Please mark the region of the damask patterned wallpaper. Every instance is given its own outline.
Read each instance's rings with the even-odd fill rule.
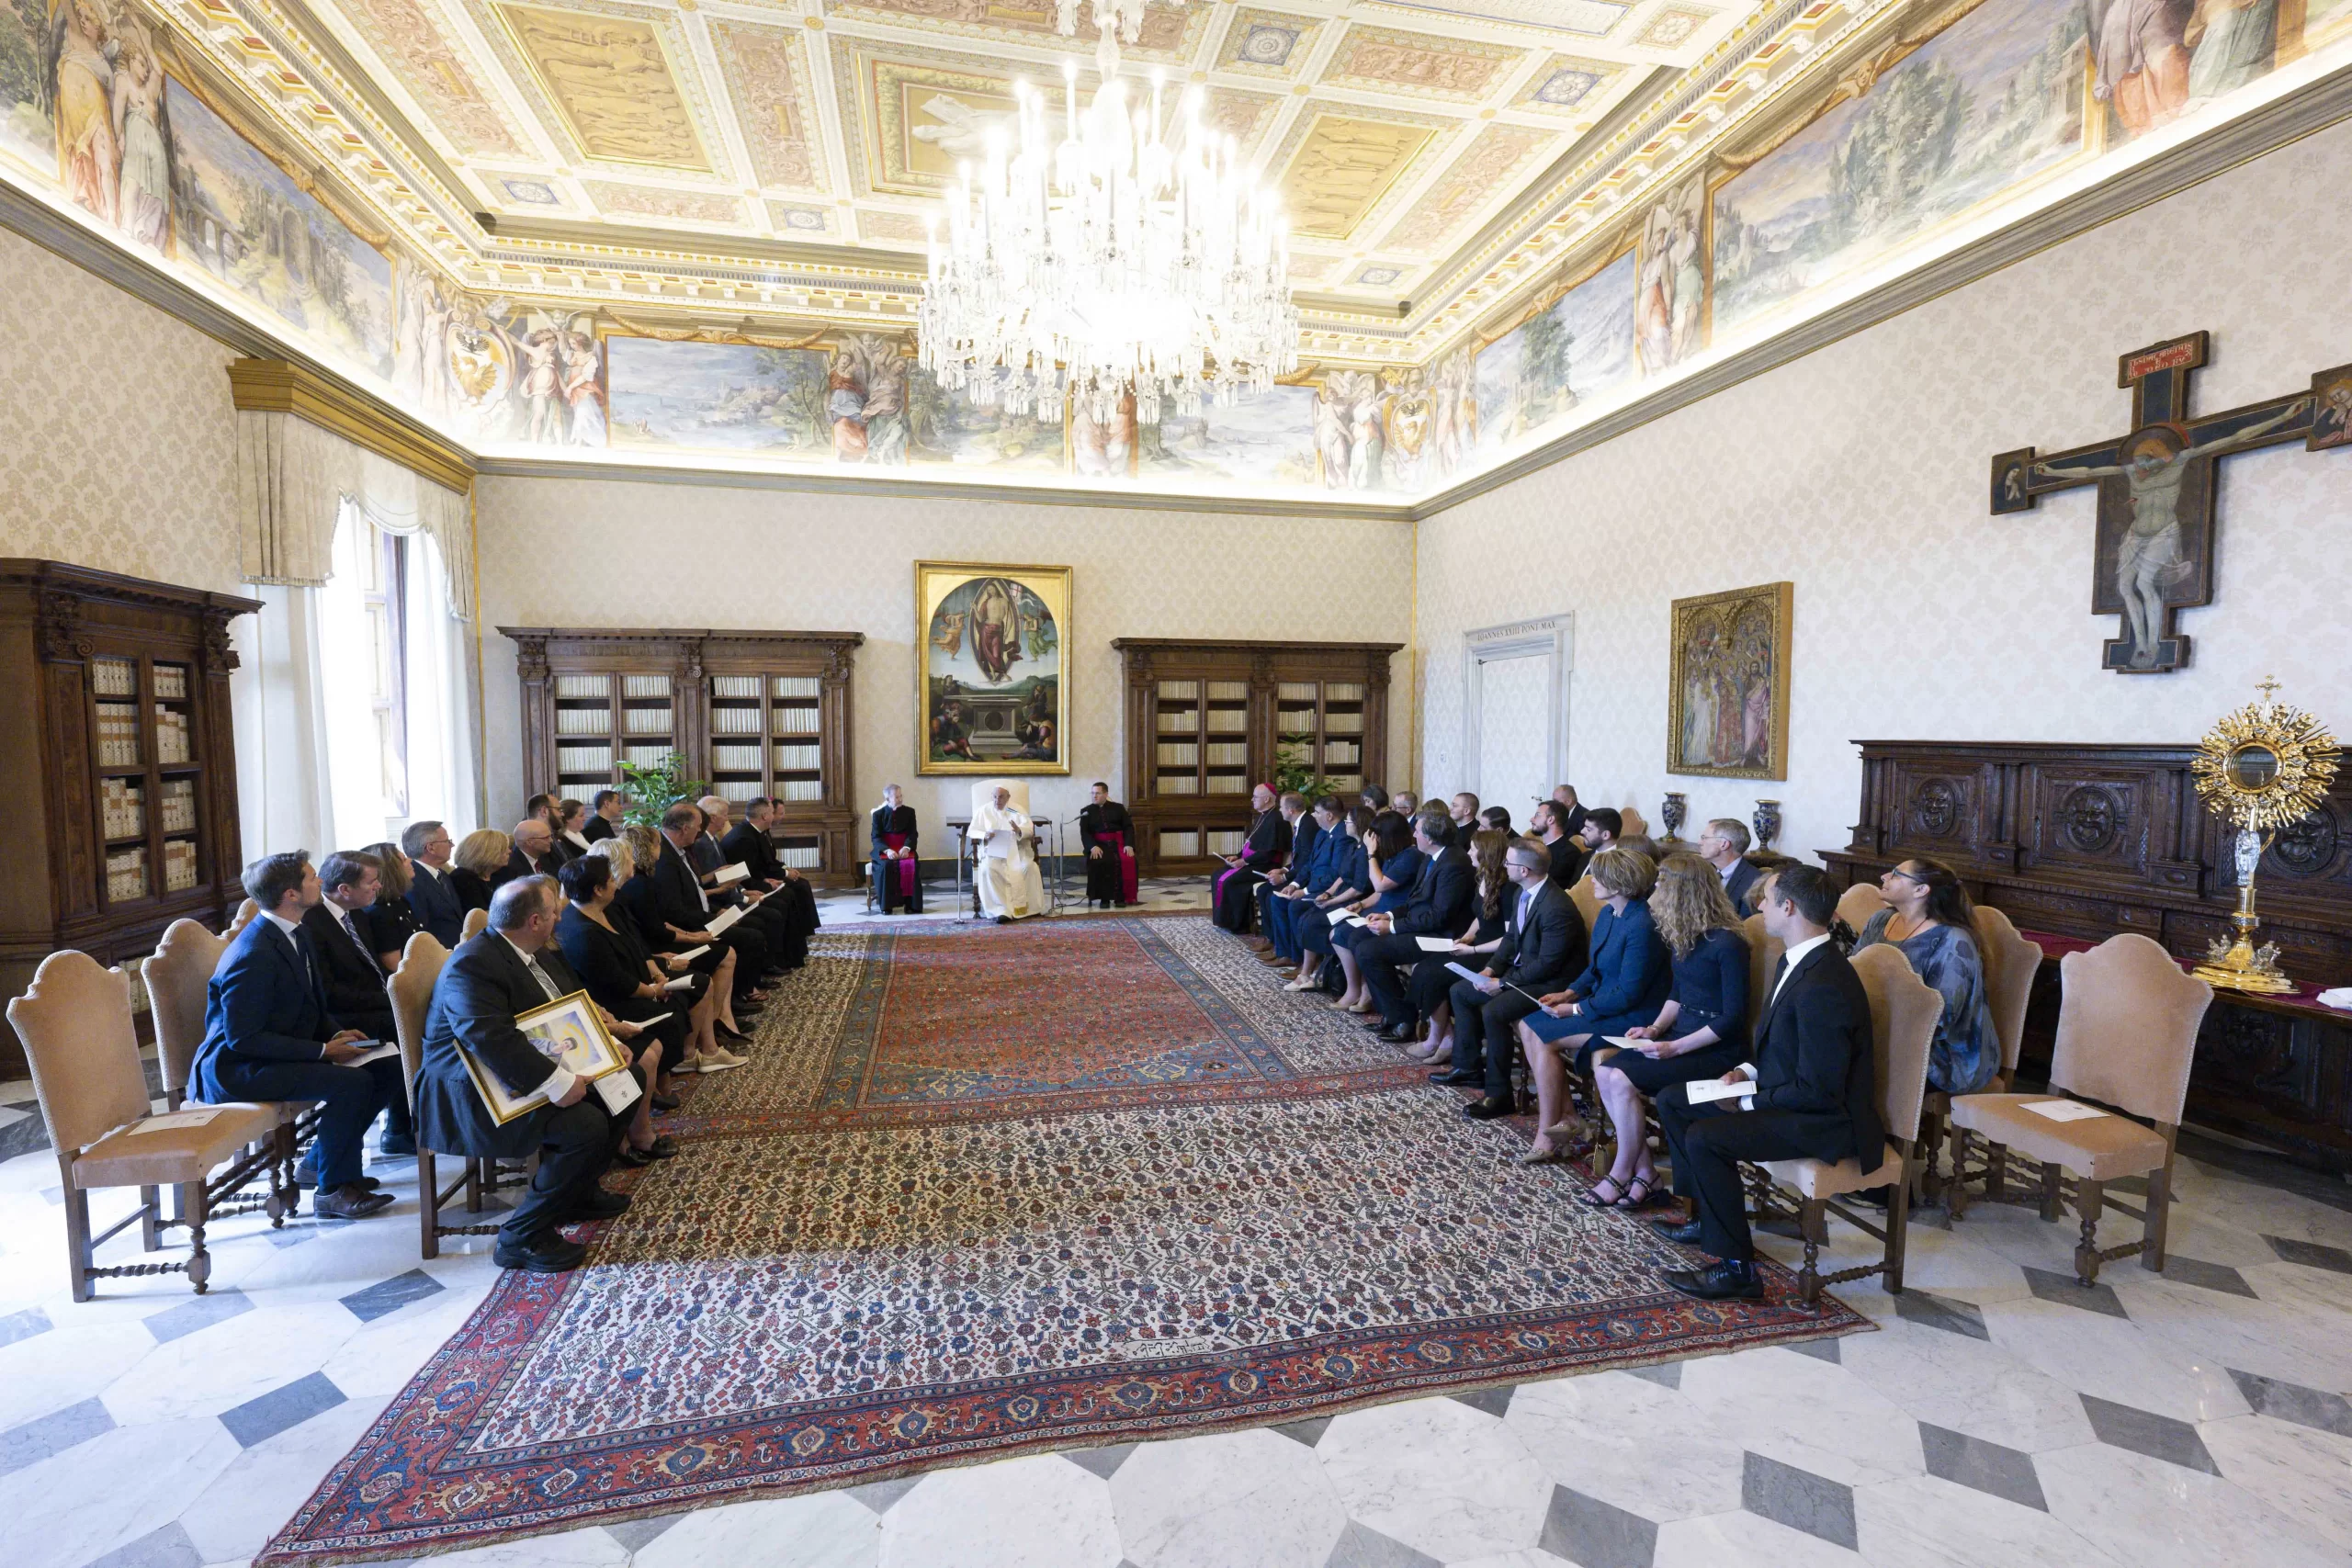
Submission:
[[[10,231],[0,231],[0,333],[7,367],[0,377],[0,495],[6,499],[0,554],[60,559],[187,586],[240,592],[238,536],[234,517],[234,414],[225,367],[236,355],[228,347]]]
[[[1891,321],[1421,523],[1418,582],[1425,785],[1448,790],[1464,778],[1464,633],[1520,618],[1569,612],[1576,617],[1568,728],[1569,772],[1589,804],[1635,805],[1655,823],[1662,791],[1685,790],[1693,818],[1749,815],[1759,795],[1785,801],[1784,851],[1804,855],[1847,843],[1860,790],[1859,738],[2188,742],[2275,673],[2290,698],[2352,734],[2344,675],[2352,651],[2352,452],[2278,447],[2222,461],[2215,603],[2178,616],[2195,643],[2193,666],[2171,676],[2104,673],[2099,650],[2117,621],[2089,615],[2095,503],[2088,489],[2043,499],[2038,512],[1998,520],[1986,514],[1990,457],[2030,444],[2046,452],[2122,434],[2131,399],[2115,386],[2118,355],[2152,343],[2210,328],[2213,359],[2197,378],[2195,412],[2215,412],[2306,387],[2313,372],[2352,361],[2352,322],[2340,276],[2352,246],[2352,207],[2339,198],[2352,163],[2352,125],[2338,125]],[[1794,581],[1791,777],[1781,783],[1666,773],[1669,600],[1783,579]]]
[[[577,479],[485,478],[478,487],[490,800],[519,814],[522,795],[514,647],[494,630],[501,625],[718,627],[864,631],[854,675],[854,804],[870,807],[893,780],[930,824],[967,812],[969,778],[915,776],[913,560],[927,559],[1070,566],[1074,570],[1070,775],[1032,779],[1035,812],[1072,820],[1097,777],[1123,795],[1120,661],[1109,640],[1119,636],[1408,641],[1411,592],[1410,525],[1319,521],[1310,535],[1282,519],[973,501],[808,495],[731,488]],[[1406,655],[1393,663],[1391,773],[1401,772],[1409,729]],[[645,553],[663,540],[673,558],[655,563]]]

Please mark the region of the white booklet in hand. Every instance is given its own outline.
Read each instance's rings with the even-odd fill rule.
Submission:
[[[1721,1079],[1702,1079],[1690,1082],[1685,1087],[1688,1102],[1696,1105],[1713,1101],[1736,1099],[1744,1100],[1752,1100],[1757,1087],[1754,1079],[1743,1078],[1729,1083]]]
[[[349,1043],[364,1048],[362,1054],[345,1065],[353,1066],[364,1066],[376,1061],[398,1057],[399,1052],[398,1043],[362,1041]]]
[[[1426,953],[1452,953],[1456,945],[1452,938],[1422,935],[1415,939],[1420,951]]]
[[[679,991],[691,987],[697,976],[691,974],[675,976],[666,981],[662,989],[673,992]]]
[[[705,928],[707,932],[715,936],[722,934],[743,917],[741,908],[730,908],[718,912],[710,918]]]
[[[749,875],[748,866],[743,863],[733,863],[722,866],[711,874],[712,886],[724,887],[743,880]]]
[[[678,962],[690,963],[701,957],[709,951],[709,944],[702,944],[668,956],[673,960]]]
[[[635,1103],[639,1097],[639,1091],[633,1077],[623,1071],[593,1080],[592,1088],[604,1103],[608,1112],[617,1116]]]

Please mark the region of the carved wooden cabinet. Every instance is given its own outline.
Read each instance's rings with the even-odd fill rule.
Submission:
[[[1136,823],[1139,868],[1143,874],[1191,874],[1214,869],[1217,854],[1237,852],[1250,821],[1250,793],[1255,783],[1271,780],[1278,759],[1296,759],[1351,795],[1366,779],[1385,783],[1389,660],[1401,644],[1118,638],[1112,643],[1123,658],[1127,804]]]
[[[0,990],[19,995],[46,954],[70,946],[109,964],[150,953],[171,920],[191,917],[220,929],[243,897],[229,676],[238,664],[227,630],[232,618],[261,607],[249,598],[153,582],[55,561],[0,558],[0,786],[14,818],[0,840]],[[0,1032],[0,1077],[26,1070],[13,1032]]]
[[[1840,884],[1874,878],[1907,856],[1939,858],[1961,873],[1973,897],[2005,911],[2020,929],[2095,942],[2125,930],[2149,936],[2182,960],[2202,960],[2211,940],[2227,937],[2237,896],[2229,826],[2205,812],[2189,776],[2194,747],[1866,740],[1860,812],[1847,849],[1824,855]],[[2334,1013],[2309,999],[2216,991],[2192,1067],[2189,1122],[2267,1144],[2310,1164],[2352,1173],[2352,1015]],[[2340,765],[2335,788],[2313,817],[2277,836],[2256,874],[2263,941],[2277,942],[2285,973],[2307,986],[2352,984],[2352,765]],[[2058,997],[2053,960],[2029,1020],[2026,1068],[2046,1068]]]
[[[764,795],[777,802],[771,835],[784,862],[829,881],[851,878],[864,844],[854,838],[851,677],[862,632],[501,627],[515,642],[521,687],[525,790],[589,799],[596,790],[620,786],[622,762],[652,766],[675,750],[694,777],[709,781],[714,793],[737,803]]]

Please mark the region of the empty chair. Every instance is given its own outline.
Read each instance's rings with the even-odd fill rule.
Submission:
[[[2164,1265],[2173,1154],[2199,1029],[2212,998],[2211,986],[2185,973],[2159,944],[2138,933],[2125,933],[2061,960],[2062,999],[2048,1094],[1982,1093],[1952,1098],[1951,1122],[2041,1165],[2041,1217],[2055,1223],[2064,1196],[2064,1174],[2071,1172],[2081,1229],[2074,1258],[2079,1281],[2093,1283],[2103,1262],[2137,1254],[2144,1269],[2159,1272]],[[2143,1220],[2141,1240],[2101,1249],[2096,1230],[2108,1206]],[[2146,1177],[2146,1206],[2137,1210],[2107,1195],[2107,1183],[2134,1175]],[[1988,1161],[1985,1196],[1999,1201],[2006,1196],[2003,1166]],[[1954,1180],[1950,1194],[1952,1218],[1963,1218],[1969,1192],[1965,1183]],[[2099,1105],[2049,1111],[2087,1100]]]
[[[153,1116],[135,1036],[127,977],[75,950],[61,950],[43,960],[27,993],[9,1001],[6,1012],[22,1043],[61,1175],[74,1301],[88,1302],[98,1278],[186,1271],[198,1293],[204,1292],[211,1267],[204,1238],[213,1194],[212,1173],[250,1145],[272,1139],[280,1122],[275,1107],[241,1104],[195,1108],[161,1118]],[[161,1185],[177,1186],[192,1250],[185,1261],[96,1267],[96,1247],[137,1222],[145,1251],[155,1252],[165,1220],[153,1193]],[[102,1234],[92,1236],[87,1193],[95,1188],[141,1188],[139,1208]]]
[[[157,950],[141,968],[155,1032],[160,1073],[167,1111],[180,1109],[186,1098],[194,1058],[204,1036],[209,983],[229,944],[229,938],[214,935],[195,920],[181,918],[167,927]],[[282,1102],[272,1102],[279,1113],[279,1126],[270,1138],[245,1154],[215,1185],[214,1218],[263,1208],[280,1224],[297,1198],[291,1190],[298,1111],[309,1109]],[[274,1161],[282,1168],[266,1197],[242,1195],[222,1201],[222,1195],[245,1186]]]
[[[1792,1190],[1804,1247],[1799,1290],[1805,1303],[1814,1303],[1826,1285],[1880,1274],[1890,1294],[1902,1292],[1910,1186],[1929,1050],[1943,1005],[1940,994],[1919,979],[1900,952],[1882,944],[1858,952],[1851,960],[1870,1001],[1879,1108],[1891,1145],[1871,1170],[1853,1158],[1832,1163],[1805,1158],[1767,1162],[1763,1168],[1772,1182]],[[1824,1274],[1818,1269],[1818,1247],[1826,1238],[1826,1217],[1832,1212],[1883,1243],[1880,1262]],[[1856,1212],[1840,1200],[1882,1186],[1888,1190],[1888,1208],[1883,1219]]]

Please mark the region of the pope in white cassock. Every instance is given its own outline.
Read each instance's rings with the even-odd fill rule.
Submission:
[[[1011,805],[1011,792],[1000,785],[995,791],[992,804],[978,810],[967,835],[980,843],[977,872],[977,889],[984,914],[1003,924],[1015,918],[1042,914],[1046,905],[1042,876],[1029,841],[1035,830],[1030,818]]]

